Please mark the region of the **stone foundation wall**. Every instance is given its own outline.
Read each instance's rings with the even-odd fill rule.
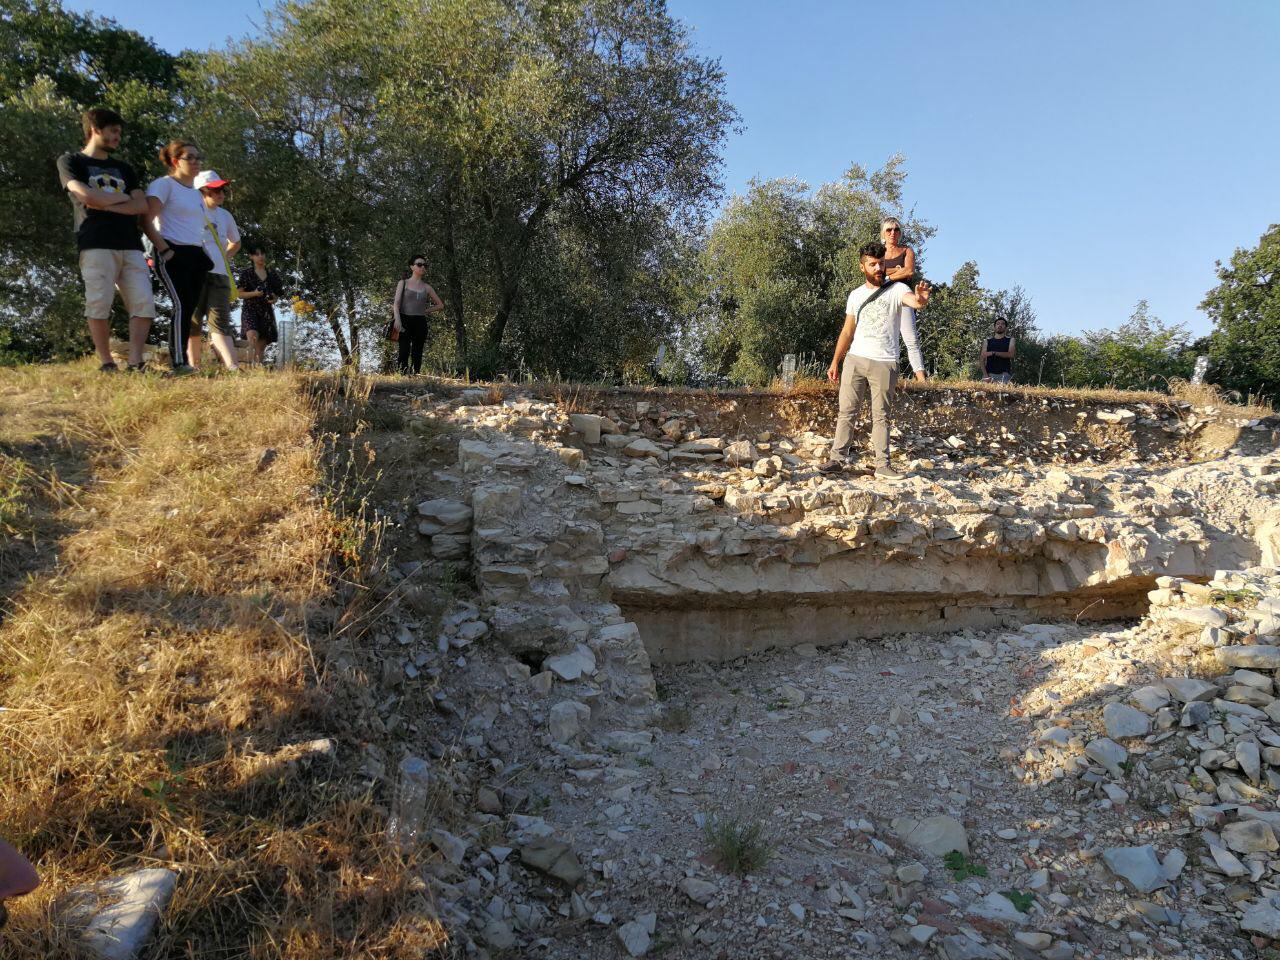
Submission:
[[[769,646],[831,643],[898,632],[941,632],[1061,616],[1109,618],[1139,615],[1158,576],[1210,579],[1216,570],[1254,564],[1276,539],[1267,510],[1280,464],[1273,450],[1195,466],[1152,464],[1135,441],[1126,457],[1123,437],[1145,427],[1174,438],[1192,430],[1169,409],[1054,409],[1077,427],[1051,435],[1027,422],[990,426],[991,434],[933,436],[902,420],[894,446],[929,456],[901,457],[905,480],[891,483],[858,473],[820,474],[830,438],[814,431],[733,433],[721,428],[746,424],[734,399],[715,409],[667,406],[649,399],[606,397],[572,413],[546,398],[494,398],[491,391],[472,391],[437,408],[474,431],[458,448],[470,502],[423,504],[423,528],[434,555],[469,557],[484,603],[507,611],[497,616],[500,637],[528,659],[568,654],[583,643],[619,673],[604,685],[623,703],[639,706],[647,697],[640,657],[668,661],[729,658]],[[624,625],[628,643],[614,649],[599,638]],[[1260,437],[1271,425],[1240,422],[1235,426]],[[1104,448],[1091,445],[1098,429],[1107,440]]]

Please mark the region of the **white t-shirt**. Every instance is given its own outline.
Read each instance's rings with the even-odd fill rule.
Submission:
[[[174,244],[202,246],[206,231],[203,199],[201,193],[193,187],[185,187],[169,176],[154,180],[146,190],[146,196],[158,198],[162,204],[161,212],[154,220],[154,227],[164,239]]]
[[[914,311],[904,308],[902,297],[910,292],[906,284],[891,282],[890,287],[858,314],[858,310],[877,289],[864,284],[851,292],[847,300],[846,314],[858,317],[849,353],[869,359],[897,364],[900,352],[900,339],[906,343],[909,358],[914,371],[924,371],[924,366],[914,321]]]
[[[227,242],[240,242],[241,235],[233,216],[223,207],[211,209],[206,208],[205,213],[218,234],[218,239],[215,243],[213,235],[206,227],[203,232],[203,244],[205,252],[213,263],[212,273],[227,275],[223,260],[224,254],[229,263],[231,258],[225,254]]]

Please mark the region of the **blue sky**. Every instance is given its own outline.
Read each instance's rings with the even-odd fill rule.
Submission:
[[[926,251],[926,273],[945,281],[964,260],[976,260],[986,287],[1024,286],[1047,332],[1072,332],[1122,323],[1143,298],[1160,319],[1206,333],[1210,324],[1196,306],[1215,281],[1214,260],[1226,260],[1237,246],[1253,246],[1270,223],[1280,221],[1280,129],[1274,110],[1274,91],[1280,88],[1280,2],[1265,0],[1195,3],[1185,0],[931,0],[901,5],[902,15],[889,17],[892,4],[769,0],[668,0],[671,12],[690,26],[700,53],[722,59],[729,97],[742,115],[743,129],[725,147],[725,183],[731,192],[744,191],[751,178],[797,177],[815,185],[836,179],[853,161],[873,169],[897,151],[907,155],[907,203],[939,230]],[[108,15],[170,49],[205,48],[254,31],[262,10],[257,0],[226,0],[213,4],[71,0],[66,7]]]

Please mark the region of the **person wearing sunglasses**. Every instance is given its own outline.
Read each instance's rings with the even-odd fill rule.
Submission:
[[[411,260],[411,274],[397,285],[393,306],[393,328],[397,334],[398,350],[398,369],[401,374],[420,373],[424,348],[428,330],[428,316],[444,309],[443,303],[430,285],[424,281],[426,263],[424,257],[416,256]]]
[[[173,304],[169,339],[170,357],[175,375],[193,372],[199,354],[192,355],[189,348],[192,321],[207,275],[214,265],[204,248],[206,220],[204,199],[194,183],[203,163],[199,148],[189,141],[174,138],[158,154],[170,174],[153,181],[147,188],[148,215],[144,223],[144,229],[155,248],[155,266]]]
[[[915,256],[913,250],[902,243],[903,229],[899,221],[891,216],[882,220],[880,229],[881,241],[885,246],[885,257],[883,262],[886,283],[901,282],[910,288],[913,284],[913,277],[915,273]],[[903,306],[901,322],[904,329],[908,327],[914,328],[917,313],[909,307]]]
[[[210,341],[227,368],[234,371],[239,369],[231,316],[232,282],[230,265],[241,246],[241,234],[234,218],[223,206],[229,181],[222,178],[213,170],[204,170],[194,179],[194,185],[202,194],[206,218],[203,247],[213,266],[206,275],[203,287],[195,308],[189,348],[193,366],[199,366],[201,335],[206,316],[208,320]]]
[[[8,917],[5,901],[25,895],[33,891],[40,883],[39,877],[31,863],[6,841],[0,838],[0,928],[4,927]]]
[[[895,218],[890,217],[882,220],[880,228],[881,241],[885,246],[885,257],[883,263],[886,282],[901,282],[911,287],[911,280],[915,272],[915,257],[912,249],[902,244],[903,230],[899,221]]]

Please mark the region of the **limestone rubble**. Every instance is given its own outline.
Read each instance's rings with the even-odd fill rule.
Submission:
[[[669,397],[606,396],[573,411],[535,391],[501,400],[480,391],[416,403],[414,411],[460,430],[456,466],[410,507],[429,562],[468,563],[476,593],[446,614],[434,643],[406,645],[404,663],[431,680],[442,716],[421,734],[461,812],[427,873],[444,918],[469,954],[531,956],[808,957],[1243,957],[1280,935],[1280,806],[1280,706],[1273,672],[1280,667],[1280,572],[1269,566],[1280,553],[1274,422],[1232,422],[1222,411],[1068,407],[966,430],[944,409],[929,432],[903,417],[895,441],[906,481],[817,474],[827,441],[810,421],[768,425]],[[742,879],[719,870],[703,830],[726,815],[763,824],[775,848],[767,866]],[[1226,429],[1230,453],[1211,456],[1203,438]],[[386,758],[368,757],[370,779],[385,778]]]

